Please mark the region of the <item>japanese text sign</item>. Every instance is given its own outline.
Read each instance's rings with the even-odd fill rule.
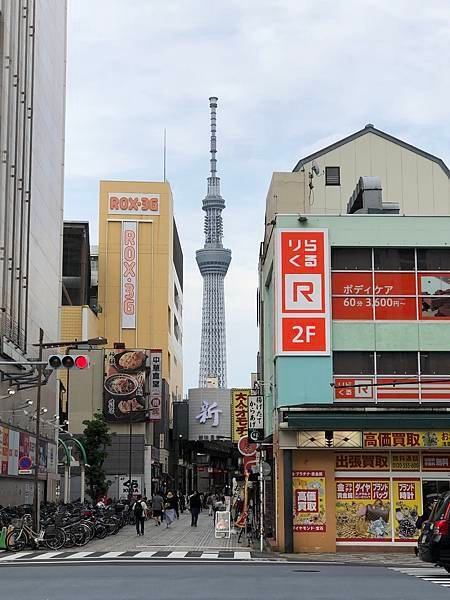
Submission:
[[[247,436],[248,430],[248,404],[251,391],[250,389],[231,389],[231,408],[232,430],[232,441],[238,443],[241,437]]]
[[[393,479],[393,495],[395,511],[394,512],[394,537],[395,541],[400,542],[414,541],[420,535],[420,529],[416,529],[416,523],[417,515],[422,514],[421,489],[421,481],[417,478],[408,479],[403,478],[401,479]]]
[[[152,349],[150,352],[150,396],[149,409],[150,421],[155,422],[161,420],[162,416],[162,351],[158,349]]]
[[[263,439],[264,435],[264,403],[262,395],[251,394],[248,398],[248,432],[249,438],[253,441],[259,441]]]
[[[130,193],[124,192],[122,193],[108,193],[108,213],[111,215],[160,215],[160,194],[154,194]]]
[[[277,297],[277,354],[292,355],[330,355],[330,302],[328,233],[326,229],[281,229],[278,234],[277,253],[278,264]]]
[[[136,329],[137,293],[137,257],[138,253],[137,238],[137,221],[122,221],[121,251],[121,323],[122,329]]]
[[[445,447],[450,447],[450,432],[436,431],[431,431],[409,432],[363,432],[363,446],[366,448],[422,448]]]
[[[326,532],[325,487],[325,471],[309,471],[293,471],[292,475],[293,487],[293,532]]]

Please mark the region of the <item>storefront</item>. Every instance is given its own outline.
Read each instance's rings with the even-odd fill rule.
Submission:
[[[277,537],[283,550],[297,552],[330,552],[381,547],[401,549],[415,546],[418,535],[415,525],[425,506],[435,494],[450,491],[450,430],[412,430],[397,431],[377,430],[349,431],[289,430],[297,419],[304,419],[305,415],[291,412],[284,416],[286,428],[281,427],[277,460],[277,488],[279,512],[277,523]],[[425,415],[396,414],[391,417],[399,422],[401,417],[406,423],[419,419],[426,421]],[[448,425],[449,418],[444,411],[432,418]],[[324,415],[316,416],[318,420],[324,420]]]

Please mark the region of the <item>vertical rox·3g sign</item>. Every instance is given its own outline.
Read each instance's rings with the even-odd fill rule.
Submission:
[[[121,261],[121,321],[123,329],[136,329],[136,312],[137,304],[136,300],[137,286],[137,221],[122,221],[122,228]]]
[[[328,233],[326,229],[279,229],[277,241],[277,322],[276,353],[280,355],[330,355],[330,300]]]

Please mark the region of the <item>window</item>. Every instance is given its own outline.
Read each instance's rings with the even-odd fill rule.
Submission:
[[[331,257],[332,270],[361,270],[372,271],[372,248],[332,248]]]
[[[386,248],[374,248],[374,266],[375,270],[396,271],[415,271],[415,262],[414,249]]]
[[[450,352],[423,352],[420,354],[421,374],[424,375],[450,375]]]
[[[437,248],[435,249],[417,249],[417,267],[419,271],[449,270],[450,270],[450,248]]]
[[[333,354],[333,370],[334,374],[367,374],[369,375],[374,373],[374,357],[373,352],[353,351],[335,351]]]
[[[377,352],[377,375],[418,375],[418,359],[417,352],[392,352]]]
[[[325,184],[328,186],[339,186],[340,184],[340,167],[325,167]]]

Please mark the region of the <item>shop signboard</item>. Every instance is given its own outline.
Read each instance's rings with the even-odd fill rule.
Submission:
[[[326,532],[326,512],[325,489],[325,472],[320,470],[301,470],[292,472],[293,492],[293,532]]]
[[[129,497],[130,493],[130,480],[129,475],[120,475],[119,478],[119,497],[122,498]],[[142,477],[137,475],[132,475],[131,480],[131,496],[135,497],[137,495],[142,493]]]
[[[121,244],[121,325],[122,329],[136,329],[137,297],[138,241],[138,223],[135,221],[122,221]]]
[[[338,471],[389,471],[389,455],[386,453],[350,453],[346,454],[338,453],[335,456],[335,470]]]
[[[19,444],[20,446],[20,436],[18,431],[13,430],[9,429],[9,443],[8,466],[8,475],[18,476]]]
[[[450,471],[450,454],[440,454],[436,455],[428,454],[422,454],[422,467],[423,471],[441,471],[445,472]]]
[[[420,383],[417,377],[394,376],[390,377],[357,377],[349,376],[334,377],[334,398],[336,402],[340,401],[344,402],[351,401],[362,402],[375,400],[379,401],[446,401],[450,400],[450,381],[443,381],[441,377],[421,377]]]
[[[230,510],[224,511],[216,511],[215,516],[215,538],[230,538],[231,532],[231,519]]]
[[[108,193],[108,215],[140,215],[145,216],[160,215],[160,195],[151,193],[118,192]]]
[[[9,448],[9,429],[4,425],[0,427],[0,459],[1,475],[8,475],[8,470]]]
[[[330,355],[330,297],[328,229],[280,229],[278,233],[276,252],[277,256],[277,307],[276,330],[276,353],[280,355],[299,356]]]
[[[392,453],[391,458],[392,467],[392,471],[420,471],[420,458],[418,453]]]
[[[413,432],[409,431],[405,432],[386,432],[363,432],[363,448],[416,448],[441,448],[450,447],[450,431],[423,431]]]
[[[129,422],[131,413],[131,420],[135,422],[141,422],[146,420],[145,386],[147,354],[145,350],[127,349],[105,351],[105,367],[106,377],[104,383],[104,402],[103,406],[105,419],[110,422]]]
[[[162,350],[158,349],[152,349],[150,352],[150,403],[149,410],[151,422],[159,422],[162,418]]]
[[[250,440],[256,442],[261,441],[264,437],[264,406],[263,395],[251,394],[248,397],[248,435]]]
[[[412,541],[416,541],[420,532],[415,526],[418,516],[422,514],[421,485],[420,479],[416,478],[394,478],[392,483],[393,487],[394,515],[394,539],[399,542]]]
[[[391,541],[392,530],[391,517],[390,483],[388,478],[356,478],[336,478],[336,541]]]
[[[248,434],[248,404],[251,391],[250,389],[239,389],[233,388],[231,391],[231,410],[232,432],[232,442],[238,443],[240,439]]]

